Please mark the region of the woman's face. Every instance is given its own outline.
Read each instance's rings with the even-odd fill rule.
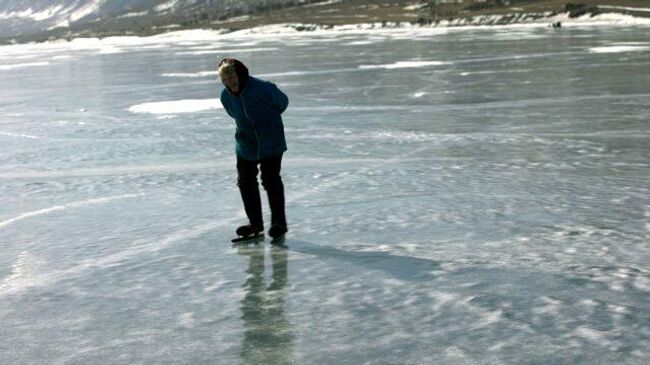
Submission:
[[[239,82],[237,74],[234,72],[230,72],[232,73],[225,73],[221,75],[221,80],[224,85],[233,92],[237,93],[238,91],[239,93]]]

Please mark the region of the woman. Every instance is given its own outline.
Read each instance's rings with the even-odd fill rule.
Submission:
[[[240,60],[227,58],[220,61],[218,68],[218,73],[225,88],[221,94],[221,102],[225,110],[236,121],[236,148],[238,179],[238,185],[249,223],[238,228],[236,232],[240,237],[256,237],[261,235],[264,229],[261,202],[257,179],[258,165],[261,172],[262,184],[267,192],[271,214],[271,227],[268,234],[275,239],[283,237],[288,230],[285,213],[284,189],[280,174],[283,153],[287,150],[281,114],[285,111],[288,105],[288,97],[273,83],[250,76],[247,68]]]

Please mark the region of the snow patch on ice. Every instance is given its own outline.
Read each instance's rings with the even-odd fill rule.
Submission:
[[[17,137],[31,139],[41,139],[41,137],[31,135],[23,134],[8,132],[0,132],[0,135],[11,137]]]
[[[634,52],[638,52],[650,50],[650,46],[643,46],[617,45],[610,46],[594,47],[589,49],[589,53],[613,53]]]
[[[360,65],[359,68],[362,69],[394,69],[411,68],[415,68],[435,66],[446,65],[450,64],[449,62],[433,61],[399,61],[393,64],[375,65]]]
[[[467,356],[466,352],[462,349],[453,345],[445,350],[445,355],[452,358],[461,359],[466,358]]]
[[[579,327],[574,331],[574,335],[581,338],[585,339],[598,344],[604,345],[608,343],[605,332],[585,327]]]
[[[313,75],[332,74],[348,72],[357,72],[359,68],[343,68],[339,69],[320,70],[308,71],[293,71],[274,73],[267,73],[257,75],[260,77],[266,77],[270,78],[275,77],[300,76],[305,75]]]
[[[543,305],[538,307],[533,308],[532,312],[538,315],[544,314],[543,315],[560,315],[560,309],[562,302],[556,299],[544,296],[539,299],[543,302]]]
[[[162,77],[166,77],[187,78],[192,78],[209,77],[216,76],[218,75],[217,71],[200,71],[202,72],[190,73],[167,73],[161,74]]]
[[[99,50],[98,54],[112,54],[123,53],[124,51],[123,49],[110,45],[105,45],[107,46],[100,47]]]
[[[29,67],[44,66],[46,66],[50,64],[50,63],[46,61],[42,61],[40,62],[20,63],[21,64],[0,65],[0,70],[6,71],[7,70],[11,70]]]
[[[188,99],[184,100],[167,101],[157,102],[150,102],[133,105],[128,110],[133,113],[167,114],[184,113],[190,113],[223,108],[219,99]]]
[[[178,117],[178,115],[172,114],[168,115],[167,114],[159,116],[155,119],[162,120],[174,119]]]
[[[33,217],[45,215],[58,211],[66,210],[67,209],[107,203],[112,201],[125,199],[143,196],[145,194],[127,194],[123,195],[113,196],[108,197],[96,198],[55,206],[34,211],[28,212],[4,221],[0,221],[0,228],[8,226],[18,221]]]
[[[635,287],[640,290],[646,292],[650,292],[650,279],[646,277],[641,276],[637,276],[634,282],[634,287]]]
[[[365,40],[363,41],[354,41],[346,43],[343,44],[346,45],[351,46],[364,45],[370,45],[375,43],[377,42],[369,40]]]
[[[458,302],[459,298],[457,294],[445,292],[433,292],[428,294],[433,303],[431,307],[434,312],[438,312],[444,307],[449,305],[453,305],[454,303]]]
[[[185,313],[179,316],[179,322],[181,327],[189,328],[194,327],[194,322],[195,322],[193,313],[189,312],[190,313]]]
[[[278,51],[280,48],[272,47],[268,47],[264,48],[252,48],[230,49],[222,49],[208,50],[190,51],[186,51],[176,52],[175,55],[218,55],[235,54],[242,53],[259,52]]]
[[[630,310],[626,307],[624,306],[612,304],[608,304],[607,307],[608,311],[618,314],[631,314]]]

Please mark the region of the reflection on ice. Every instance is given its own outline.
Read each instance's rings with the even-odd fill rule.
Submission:
[[[286,287],[289,280],[288,275],[288,254],[286,248],[279,246],[273,246],[269,253],[271,260],[271,281],[267,286],[265,278],[265,247],[260,245],[248,246],[244,245],[237,248],[238,254],[249,257],[247,273],[248,277],[243,285],[245,295],[241,302],[241,309],[244,328],[240,354],[243,364],[288,364],[293,363],[292,346],[294,336],[291,324],[284,314]]]
[[[35,264],[34,259],[30,253],[26,251],[22,251],[18,256],[12,265],[10,274],[0,281],[0,295],[18,289],[31,286],[35,284],[36,277],[35,276]]]

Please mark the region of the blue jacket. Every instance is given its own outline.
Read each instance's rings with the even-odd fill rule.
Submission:
[[[225,110],[236,121],[236,154],[239,159],[251,161],[259,161],[266,158],[279,156],[287,150],[283,123],[281,115],[286,109],[288,105],[288,97],[273,83],[253,77],[248,76],[241,91],[237,96],[225,87],[221,93],[220,100]]]

